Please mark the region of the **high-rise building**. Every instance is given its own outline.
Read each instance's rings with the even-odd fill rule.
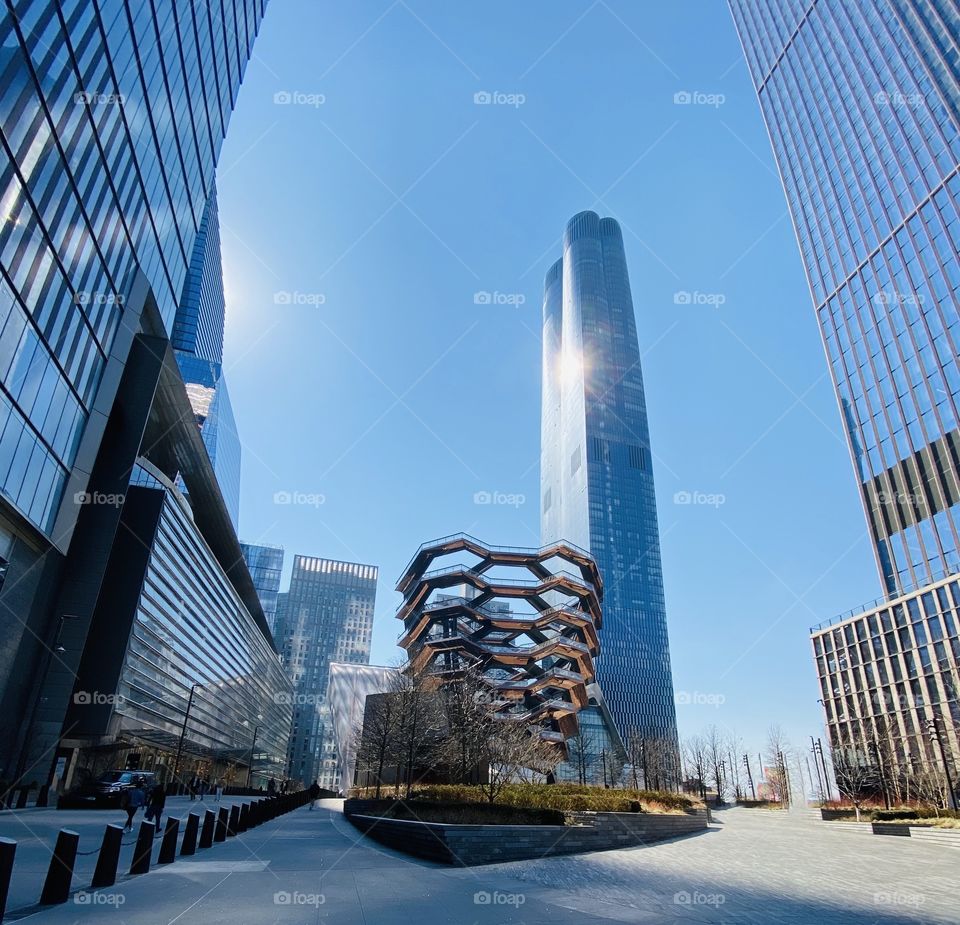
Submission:
[[[622,740],[635,735],[662,742],[675,751],[677,735],[650,444],[637,331],[621,231],[617,221],[584,211],[569,220],[563,238],[563,255],[546,274],[543,310],[541,505],[541,542],[546,545],[563,539],[587,549],[597,561],[604,583],[603,648],[597,662],[597,679]]]
[[[284,548],[279,546],[250,544],[241,542],[241,549],[271,632],[274,631],[284,558]]]
[[[225,304],[216,189],[211,192],[200,226],[174,324],[171,340],[197,421],[235,529],[239,526],[241,446],[223,368],[222,360],[226,309]]]
[[[960,716],[956,681],[960,656],[954,612],[957,584],[949,579],[960,571],[960,433],[957,414],[960,395],[960,70],[960,9],[946,0],[833,0],[802,4],[788,0],[731,0],[730,4],[782,178],[832,376],[886,601],[812,631],[831,743],[850,745],[866,756],[878,740],[901,769],[922,757],[938,762],[920,719],[951,723],[954,749]]]
[[[0,12],[0,216],[0,549],[7,578],[0,592],[0,773],[10,780],[45,753],[53,755],[119,520],[119,507],[97,502],[124,492],[148,424],[151,388],[184,389],[167,365],[167,347],[213,187],[215,164],[266,0],[229,0],[215,5],[31,2],[7,3]],[[190,476],[212,521],[218,522],[224,503],[196,472]],[[172,474],[170,438],[152,449],[165,474]],[[231,540],[218,547],[229,569]],[[169,391],[159,398],[170,407],[177,403]],[[23,745],[37,753],[28,760]]]
[[[295,555],[289,589],[279,595],[274,634],[284,665],[293,684],[293,723],[288,754],[288,776],[308,784],[317,779],[322,787],[335,790],[339,785],[337,753],[325,697],[328,686],[330,663],[369,664],[378,570],[375,566],[301,555]]]

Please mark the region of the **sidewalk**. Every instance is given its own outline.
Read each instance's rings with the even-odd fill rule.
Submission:
[[[121,925],[152,925],[201,922],[205,925],[230,925],[333,922],[362,925],[576,925],[610,921],[550,904],[548,889],[525,887],[524,894],[509,891],[521,885],[477,870],[454,869],[416,860],[380,847],[361,836],[339,813],[341,801],[322,801],[315,812],[304,807],[194,856],[93,894],[80,894],[62,906],[49,908],[28,917],[39,925],[115,922]]]
[[[18,841],[16,855],[6,914],[36,903],[39,898],[59,829],[68,829],[80,834],[79,852],[74,877],[74,887],[79,888],[89,886],[106,824],[124,824],[127,815],[120,809],[81,809],[30,808],[0,814],[0,836]],[[202,815],[207,808],[216,812],[219,806],[230,807],[233,803],[252,802],[257,798],[224,796],[220,805],[208,798],[206,803],[183,796],[167,798],[164,820],[170,815],[185,820],[190,811]],[[126,872],[129,868],[133,853],[133,846],[143,813],[142,809],[134,820],[134,833],[125,835],[119,870]],[[181,834],[185,822],[181,821]]]

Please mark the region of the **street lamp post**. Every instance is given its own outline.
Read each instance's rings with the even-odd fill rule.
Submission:
[[[748,758],[747,754],[743,754],[743,763],[747,773],[748,781],[750,785],[753,800],[756,801],[756,792]]]
[[[180,766],[187,727],[196,689],[203,685],[199,682],[195,682],[191,687],[186,708],[179,738],[173,772],[173,776],[175,780],[179,780]]]
[[[826,797],[823,779],[821,775],[820,766],[817,759],[817,752],[816,743],[812,735],[810,736],[811,746],[811,750],[814,756],[814,761],[818,784],[821,802],[825,801]]]

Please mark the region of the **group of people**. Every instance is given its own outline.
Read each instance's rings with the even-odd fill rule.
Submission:
[[[194,774],[188,782],[189,797],[192,802],[196,799],[204,800],[208,793],[213,793],[215,802],[219,802],[223,794],[224,786],[222,779],[218,778],[211,783],[209,776],[204,777]]]
[[[161,818],[165,807],[166,789],[164,785],[158,782],[148,790],[144,778],[140,777],[135,780],[133,786],[123,791],[121,798],[121,807],[126,810],[127,818],[123,831],[132,831],[133,820],[141,806],[146,807],[144,818],[154,823],[158,835],[161,829]]]

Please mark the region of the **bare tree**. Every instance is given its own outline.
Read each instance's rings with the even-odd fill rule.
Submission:
[[[706,799],[707,766],[706,753],[706,746],[702,736],[698,735],[689,738],[685,746],[688,766],[699,792],[701,799]]]
[[[715,725],[710,725],[706,730],[704,735],[705,747],[705,756],[709,775],[712,779],[717,795],[717,803],[722,805],[726,788],[725,771],[725,744],[722,734]]]
[[[402,781],[405,786],[405,797],[409,798],[416,777],[421,777],[433,768],[440,756],[439,747],[442,740],[445,723],[436,681],[429,673],[408,667],[401,674],[396,697],[397,720],[394,753],[396,773],[395,794],[399,796]]]
[[[784,805],[790,805],[790,781],[787,766],[787,761],[792,751],[789,743],[781,727],[777,723],[768,727],[765,761],[767,783],[776,799]]]
[[[844,742],[835,746],[831,751],[831,756],[836,784],[841,795],[850,801],[854,807],[857,821],[861,819],[861,807],[866,800],[874,795],[880,784],[880,778],[877,766],[872,757],[862,749],[854,745],[848,737]]]
[[[489,734],[490,712],[492,693],[481,672],[474,666],[464,671],[461,677],[444,685],[441,691],[441,700],[446,720],[446,730],[441,749],[444,764],[449,769],[451,778],[460,783],[469,783],[477,777],[483,757],[485,739]]]
[[[354,734],[357,772],[363,771],[366,776],[365,785],[369,786],[369,776],[374,775],[376,790],[376,799],[380,798],[384,770],[392,756],[398,732],[398,707],[396,691],[370,696],[366,703],[362,725]]]
[[[533,769],[543,774],[551,771],[559,761],[561,755],[555,746],[541,739],[538,727],[528,727],[524,722],[494,717],[489,722],[489,734],[485,740],[483,757],[489,769],[487,780],[481,783],[481,788],[490,803],[494,803],[506,784],[520,776],[522,771]]]

